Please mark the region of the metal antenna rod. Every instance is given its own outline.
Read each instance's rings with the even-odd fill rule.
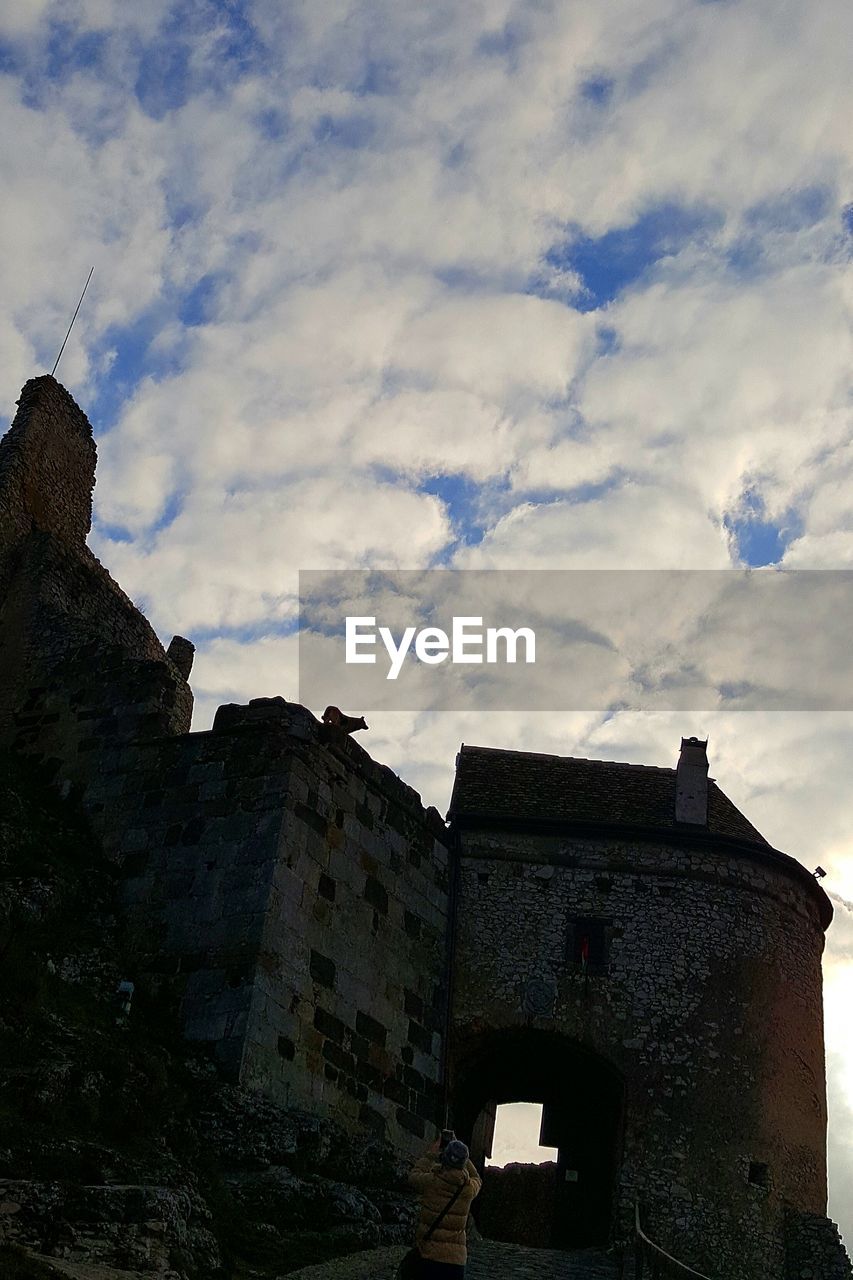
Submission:
[[[69,337],[90,281],[94,270],[94,265],[90,270],[88,277],[73,315],[67,332],[64,339],[51,372],[51,376],[54,376],[66,344]]]

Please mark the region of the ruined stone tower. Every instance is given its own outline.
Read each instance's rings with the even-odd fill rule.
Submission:
[[[832,907],[818,884],[798,862],[771,847],[709,777],[705,742],[685,739],[676,770],[465,746],[459,754],[448,827],[408,786],[344,735],[279,696],[220,708],[210,732],[190,733],[192,645],[177,637],[167,648],[87,548],[96,452],[88,419],[52,376],[26,383],[12,428],[0,444],[0,747],[27,757],[80,802],[123,876],[123,903],[139,982],[166,989],[179,1003],[184,1034],[208,1048],[230,1076],[283,1102],[334,1118],[353,1131],[384,1135],[402,1154],[420,1153],[448,1114],[479,1160],[488,1152],[496,1105],[517,1099],[544,1103],[543,1142],[560,1150],[556,1177],[536,1192],[556,1247],[623,1244],[631,1240],[636,1203],[650,1231],[668,1250],[719,1280],[793,1280],[807,1273],[835,1280],[847,1264],[826,1210],[826,1121],[820,960]]]
[[[68,781],[84,787],[94,780],[106,762],[104,747],[117,751],[121,744],[189,729],[192,707],[185,648],[180,666],[168,655],[148,623],[89,550],[85,542],[91,526],[96,454],[90,423],[64,388],[51,376],[41,376],[26,383],[12,427],[0,443],[0,745],[35,754]]]

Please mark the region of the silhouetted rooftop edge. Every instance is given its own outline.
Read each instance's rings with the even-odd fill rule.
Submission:
[[[594,822],[674,831],[684,831],[684,824],[675,821],[676,770],[672,768],[482,747],[462,744],[449,814],[454,817],[471,815],[573,822]],[[709,778],[707,834],[771,847],[765,838]]]

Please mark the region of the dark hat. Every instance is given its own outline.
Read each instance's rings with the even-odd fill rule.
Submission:
[[[463,1169],[469,1158],[469,1149],[463,1142],[457,1139],[452,1139],[444,1148],[440,1155],[441,1162],[445,1167]]]

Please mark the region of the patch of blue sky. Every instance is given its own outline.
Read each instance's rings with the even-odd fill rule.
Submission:
[[[416,492],[436,497],[443,503],[452,527],[452,541],[438,553],[429,567],[439,567],[460,547],[480,544],[488,529],[500,513],[500,494],[509,492],[508,480],[494,479],[484,484],[460,472],[436,474],[423,479],[415,485]],[[378,466],[371,470],[378,482],[398,486],[411,484],[411,480],[390,467]]]
[[[112,326],[99,334],[90,352],[93,365],[107,368],[107,372],[98,379],[88,401],[88,412],[99,434],[108,431],[115,423],[121,411],[141,380],[147,376],[157,381],[180,372],[185,356],[185,345],[178,340],[170,346],[155,343],[165,326],[173,322],[178,305],[176,299],[162,299],[128,325]],[[197,323],[201,323],[202,295],[194,301],[191,291],[187,308]],[[57,376],[61,377],[61,364]]]
[[[737,514],[725,518],[724,525],[732,537],[740,564],[755,568],[779,564],[787,547],[802,531],[801,521],[795,512],[787,512],[782,520],[774,521],[767,517],[764,501],[756,491],[750,490],[744,496]]]
[[[749,681],[725,682],[718,684],[717,691],[721,702],[725,704],[734,704],[726,710],[734,710],[747,699],[754,699],[756,693],[767,691],[760,686]],[[711,0],[705,0],[706,4]]]
[[[402,69],[390,59],[373,58],[367,56],[361,76],[353,85],[352,91],[359,96],[391,96],[399,91],[403,82]]]
[[[160,514],[150,527],[142,534],[137,534],[120,524],[103,521],[99,518],[96,501],[93,519],[93,528],[96,534],[113,542],[134,543],[143,548],[150,546],[159,534],[166,530],[177,518],[183,510],[186,494],[174,490],[167,498]]]
[[[246,5],[239,2],[207,7],[186,0],[174,6],[155,39],[141,51],[135,89],[137,99],[146,113],[157,118],[182,105],[195,94],[223,93],[244,76],[270,70],[270,52],[248,17]],[[206,56],[199,58],[198,49],[203,43]]]
[[[470,150],[464,141],[460,140],[451,145],[442,156],[442,163],[444,167],[453,170],[462,170],[470,159]]]
[[[581,99],[598,107],[606,107],[612,100],[615,82],[612,78],[603,74],[596,74],[583,81],[578,89]]]
[[[488,530],[508,511],[522,503],[549,505],[556,501],[579,505],[597,500],[620,487],[628,477],[624,471],[616,470],[600,482],[571,486],[556,483],[553,487],[538,486],[534,489],[512,490],[508,480],[500,478],[481,483],[461,474],[444,474],[430,477],[418,486],[419,492],[436,496],[445,504],[454,534],[452,544],[440,553],[439,560],[445,560],[461,547],[474,546],[482,542]]]
[[[827,217],[833,206],[834,193],[830,187],[823,185],[809,185],[801,188],[788,190],[779,195],[767,198],[750,207],[743,216],[747,226],[769,231],[795,232],[813,226]]]
[[[478,42],[477,51],[480,55],[489,58],[500,58],[505,61],[509,70],[514,70],[518,64],[518,56],[525,39],[525,35],[521,23],[514,21],[509,21],[500,29],[485,33]]]
[[[849,204],[842,209],[842,227],[844,231],[848,236],[853,237],[853,204]]]
[[[169,527],[183,511],[186,495],[185,493],[174,491],[167,498],[160,515],[151,527],[149,536],[155,536]]]
[[[143,44],[131,31],[89,31],[65,17],[48,21],[35,52],[31,44],[7,39],[0,43],[0,71],[19,76],[21,100],[32,109],[43,109],[61,88],[80,73],[106,85],[131,62],[136,66],[134,93],[144,112],[156,118],[185,103],[194,93],[223,91],[244,75],[268,68],[270,54],[248,17],[246,4],[236,0],[226,6],[198,4],[195,0],[178,0],[152,40]],[[116,43],[125,40],[120,57],[116,56]],[[122,81],[120,87],[124,96],[128,87]]]
[[[548,251],[545,261],[550,268],[576,272],[581,279],[584,292],[573,303],[579,311],[591,311],[606,305],[652,270],[662,260],[676,254],[693,240],[706,241],[723,224],[724,216],[720,211],[707,207],[688,207],[669,202],[648,209],[628,226],[614,229],[597,238],[575,232]]]
[[[808,231],[831,216],[835,207],[834,192],[829,186],[811,185],[798,189],[794,189],[756,203],[744,213],[742,232],[725,248],[723,259],[728,270],[738,278],[745,281],[757,279],[777,269],[773,250],[781,237]]]
[[[367,147],[375,138],[375,122],[369,117],[359,112],[347,115],[326,115],[319,118],[314,127],[314,136],[315,142],[340,148],[346,150],[357,150]]]
[[[757,279],[772,269],[767,253],[767,245],[763,236],[758,231],[739,236],[725,248],[724,261],[729,272],[744,282]]]
[[[286,110],[280,107],[265,107],[254,116],[253,122],[258,132],[265,141],[278,142],[285,138],[291,125],[290,115]]]
[[[596,356],[603,357],[617,353],[620,349],[620,340],[617,332],[612,326],[600,325],[596,328]]]
[[[436,475],[428,478],[418,486],[419,492],[437,497],[445,504],[453,529],[455,547],[479,544],[484,538],[487,526],[482,507],[483,490],[481,485],[466,475],[457,473]]]
[[[0,39],[0,75],[14,76],[21,74],[24,62],[20,48],[13,43],[5,39]]]
[[[243,644],[252,644],[266,639],[287,637],[298,633],[300,625],[299,616],[291,616],[277,621],[266,616],[254,622],[240,625],[227,626],[222,624],[208,627],[193,627],[192,638],[197,650],[202,652],[215,641],[225,639]]]
[[[207,211],[208,201],[195,195],[185,187],[185,175],[181,175],[182,183],[178,187],[167,179],[162,186],[165,200],[167,221],[170,229],[174,232],[199,221]]]
[[[231,70],[231,75],[240,75],[263,68],[271,69],[271,52],[251,19],[251,0],[229,0],[229,4],[214,3],[210,12],[217,25],[217,39],[213,52],[214,61],[223,61]]]
[[[157,382],[180,373],[185,366],[192,330],[215,319],[220,289],[227,279],[226,273],[208,272],[182,291],[165,285],[158,299],[129,324],[109,327],[97,336],[90,353],[94,367],[106,370],[96,381],[89,400],[90,415],[100,434],[109,431],[139,383],[147,377]],[[167,329],[173,337],[168,344],[160,340]]]
[[[674,64],[678,62],[681,53],[677,37],[674,32],[669,39],[664,38],[647,53],[632,64],[621,70],[618,81],[618,89],[620,100],[625,100],[641,96],[650,89],[655,81],[665,77]]]
[[[68,22],[54,20],[49,24],[42,44],[35,57],[31,46],[5,41],[0,45],[0,65],[3,71],[19,78],[21,101],[30,109],[41,110],[72,77],[82,72],[98,77],[107,74],[106,66],[108,50],[107,35],[103,32],[80,32]]]
[[[177,314],[180,323],[187,327],[195,327],[209,322],[215,317],[215,307],[219,297],[219,291],[226,278],[219,273],[206,273],[179,299]]]
[[[153,119],[160,119],[169,112],[183,107],[192,95],[193,89],[190,73],[192,50],[189,41],[166,37],[149,45],[141,52],[134,88],[135,95],[143,112]]]
[[[97,535],[113,543],[133,543],[136,539],[134,534],[124,526],[99,519],[96,506],[93,518],[93,529]]]

